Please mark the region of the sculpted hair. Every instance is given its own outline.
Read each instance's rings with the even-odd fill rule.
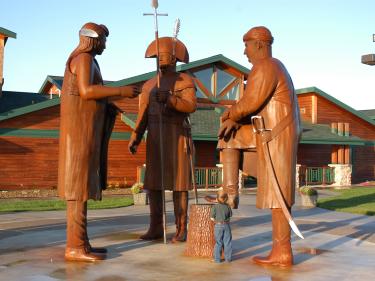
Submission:
[[[228,198],[228,194],[222,190],[220,190],[217,194],[217,201],[222,204],[225,204],[227,202]]]
[[[93,23],[89,22],[89,23],[84,24],[81,29],[88,29],[93,31],[97,33],[98,37],[95,38],[86,36],[80,34],[79,37],[79,43],[78,45],[73,51],[70,55],[66,63],[66,66],[70,67],[70,63],[74,57],[75,57],[82,53],[89,53],[95,49],[100,45],[102,40],[109,35],[109,31],[105,25],[100,25]]]

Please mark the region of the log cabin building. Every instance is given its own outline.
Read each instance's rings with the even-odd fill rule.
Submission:
[[[298,151],[298,181],[312,184],[316,183],[346,185],[375,179],[375,110],[359,111],[354,109],[315,87],[296,89],[303,123],[303,132]],[[57,183],[58,149],[60,98],[63,77],[58,76],[47,76],[38,93],[23,93],[4,91],[0,101],[0,190],[39,188],[55,188]],[[225,108],[233,104],[242,96],[246,82],[248,69],[222,55],[217,55],[208,58],[177,66],[177,70],[192,75],[197,89],[198,107],[197,111],[191,115],[193,137],[196,148],[195,164],[197,168],[196,174],[202,185],[207,186],[212,177],[220,177],[217,166],[220,160],[219,154],[216,149],[217,141],[217,132],[220,125],[219,117]],[[109,184],[130,185],[141,178],[146,154],[145,141],[140,144],[137,155],[131,155],[127,150],[128,141],[137,116],[138,106],[138,99],[124,99],[114,102],[122,112],[117,117],[109,148]],[[141,85],[155,75],[155,71],[114,82],[106,81],[107,85]],[[199,179],[201,171],[205,172],[205,180]]]

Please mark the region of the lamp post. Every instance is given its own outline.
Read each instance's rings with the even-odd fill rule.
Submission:
[[[370,66],[375,65],[375,54],[369,54],[365,55],[362,55],[361,60],[362,64],[363,62],[363,64],[372,65]],[[375,42],[375,34],[373,34],[373,42]]]

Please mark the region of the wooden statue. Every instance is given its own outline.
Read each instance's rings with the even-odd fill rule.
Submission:
[[[180,40],[170,37],[158,38],[159,52],[157,52],[157,41],[153,41],[147,48],[145,56],[149,58],[158,56],[160,71],[159,75],[149,80],[144,84],[140,98],[140,106],[135,128],[129,143],[129,151],[134,154],[146,130],[147,130],[146,157],[146,167],[144,187],[149,192],[150,218],[150,225],[148,230],[140,239],[153,240],[163,237],[163,190],[173,190],[173,196],[176,232],[171,242],[186,241],[187,229],[188,191],[192,188],[191,169],[189,157],[193,150],[190,128],[189,114],[196,110],[195,86],[191,77],[186,74],[176,72],[176,61],[188,62],[188,52],[185,46]]]
[[[103,248],[97,248],[91,247],[87,234],[87,199],[102,200],[102,190],[106,188],[108,143],[117,112],[115,106],[111,104],[109,99],[116,96],[134,98],[140,93],[139,88],[130,86],[116,87],[109,87],[103,86],[103,81],[98,63],[95,58],[96,54],[100,56],[106,47],[106,38],[109,34],[107,27],[93,23],[86,23],[79,32],[79,45],[71,54],[67,60],[63,84],[61,100],[61,117],[60,130],[58,188],[60,197],[67,201],[67,241],[64,259],[72,261],[86,261],[90,262],[102,259],[107,250]]]
[[[284,65],[278,60],[272,57],[272,48],[273,38],[270,31],[265,27],[261,26],[250,29],[243,37],[245,48],[244,53],[253,65],[248,77],[246,90],[242,98],[221,116],[223,123],[219,132],[219,137],[223,140],[228,139],[232,142],[243,134],[249,138],[249,147],[254,145],[252,136],[256,136],[256,143],[257,159],[256,163],[258,188],[256,206],[260,208],[270,208],[272,213],[273,241],[272,252],[266,257],[254,257],[253,260],[256,264],[282,266],[292,266],[293,258],[290,239],[291,234],[288,222],[292,225],[290,211],[294,203],[295,191],[295,177],[297,148],[301,131],[298,105],[292,81]],[[253,132],[248,126],[242,124],[249,124],[253,126]],[[300,231],[293,229],[297,234]],[[240,131],[245,127],[246,131]]]

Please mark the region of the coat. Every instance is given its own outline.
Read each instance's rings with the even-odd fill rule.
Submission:
[[[100,200],[102,195],[102,189],[106,189],[107,173],[107,158],[109,138],[114,125],[116,112],[106,99],[94,100],[85,100],[80,97],[76,79],[78,78],[67,67],[65,71],[61,98],[59,154],[58,188],[59,196],[67,200],[86,201],[89,199]],[[103,84],[99,68],[95,60],[93,58],[94,79],[93,84]]]
[[[229,109],[229,118],[237,122],[254,115],[262,116],[266,129],[275,129],[278,124],[291,113],[291,120],[283,130],[274,138],[268,142],[270,155],[276,176],[282,193],[286,203],[290,208],[294,203],[295,191],[295,179],[297,150],[299,139],[301,132],[299,110],[297,99],[292,81],[284,65],[277,59],[270,57],[255,63],[248,76],[247,86],[243,97],[234,105]],[[280,208],[280,205],[273,193],[273,186],[271,186],[271,170],[268,168],[262,139],[260,134],[256,134],[257,166],[257,182],[258,188],[256,206],[259,208]],[[253,134],[250,130],[247,134]]]
[[[171,95],[166,104],[159,103],[156,99],[157,80],[155,76],[144,84],[140,98],[140,104],[138,116],[133,134],[134,138],[141,139],[147,129],[146,154],[146,166],[144,188],[150,190],[161,190],[161,171],[163,171],[164,190],[186,191],[192,189],[190,157],[194,150],[191,135],[191,129],[188,124],[189,113],[195,112],[196,108],[195,86],[192,79],[188,74],[174,72],[160,78],[161,90],[166,91],[171,91]],[[160,144],[162,144],[163,150],[163,168],[160,157]],[[160,112],[162,112],[162,133],[160,137]]]

